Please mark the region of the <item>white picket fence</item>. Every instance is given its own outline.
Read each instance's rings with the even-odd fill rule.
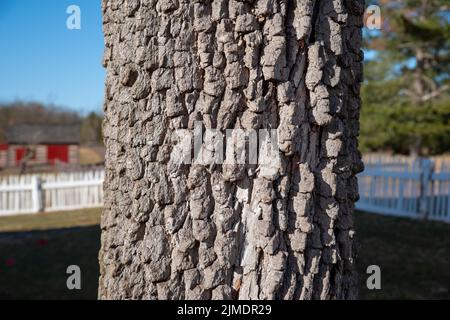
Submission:
[[[0,177],[0,216],[11,215],[35,213],[43,211],[61,211],[97,207],[101,207],[103,203],[103,189],[104,169],[92,170],[92,171],[34,175],[12,176],[8,176]]]
[[[356,203],[356,208],[363,211],[412,218],[421,218],[446,222],[450,223],[450,163],[440,161],[436,166],[436,161],[431,159],[383,158],[375,159],[365,159],[365,171],[358,176],[360,200]]]

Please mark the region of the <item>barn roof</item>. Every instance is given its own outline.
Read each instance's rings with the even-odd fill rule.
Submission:
[[[6,131],[6,139],[9,144],[80,144],[80,129],[78,125],[15,125],[7,128]]]

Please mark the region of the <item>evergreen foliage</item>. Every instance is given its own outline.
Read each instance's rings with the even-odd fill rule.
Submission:
[[[363,105],[361,119],[361,151],[389,150],[396,153],[429,155],[443,153],[450,150],[450,26],[450,3],[446,0],[381,0],[372,2],[380,6],[382,14],[382,30],[371,31],[366,30],[365,45],[367,50],[374,50],[374,58],[367,61],[365,67],[365,81],[362,91]]]

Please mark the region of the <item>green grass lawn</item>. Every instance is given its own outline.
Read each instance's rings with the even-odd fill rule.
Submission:
[[[445,223],[421,221],[402,218],[396,218],[364,213],[357,213],[356,219],[359,244],[359,257],[357,261],[360,281],[360,298],[369,299],[450,299],[450,225]],[[365,285],[367,277],[365,273],[367,266],[372,264],[380,266],[382,274],[382,290],[369,291]]]
[[[70,212],[62,212],[25,216],[5,217],[0,219],[0,281],[0,299],[96,299],[99,272],[98,261],[98,253],[100,246],[100,209],[87,210]],[[67,275],[66,270],[69,265],[79,265],[82,272],[82,290],[69,291],[66,286]],[[40,230],[30,232],[28,230]],[[14,232],[4,232],[8,230]]]
[[[62,229],[74,227],[94,226],[100,224],[100,209],[87,209],[85,210],[63,212],[43,213],[32,215],[24,215],[1,217],[0,220],[0,234],[6,232],[21,232],[28,231],[51,230]]]
[[[99,268],[97,257],[100,244],[100,231],[98,226],[100,210],[86,210],[84,211],[0,218],[0,298],[23,299],[96,299]],[[360,299],[450,299],[450,225],[357,213],[356,217],[359,246],[358,268],[360,287]],[[82,272],[82,291],[70,291],[66,289],[66,268],[70,265],[80,265]],[[366,267],[373,264],[379,265],[382,272],[382,290],[370,291],[366,288]]]

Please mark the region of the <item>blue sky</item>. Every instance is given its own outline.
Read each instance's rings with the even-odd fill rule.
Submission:
[[[103,99],[103,87],[105,72],[101,64],[104,44],[102,35],[101,0],[0,0],[0,102],[8,102],[16,100],[41,102],[71,109],[84,114],[90,111],[101,112]],[[65,23],[70,15],[66,13],[68,6],[73,4],[78,5],[81,10],[81,30],[68,30]]]

